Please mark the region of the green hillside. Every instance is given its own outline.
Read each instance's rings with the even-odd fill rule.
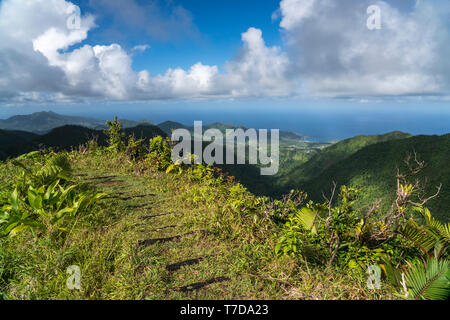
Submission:
[[[11,134],[22,139],[26,141],[32,141],[32,140],[37,138],[38,136],[39,135],[29,132],[25,131],[13,130],[9,130],[8,129],[7,134]],[[11,141],[2,140],[0,144],[0,145],[11,144],[12,144]],[[3,131],[4,134],[6,130],[1,130],[0,131]]]
[[[257,199],[241,187],[222,185],[206,178],[199,179],[193,174],[167,174],[147,167],[142,173],[129,166],[128,158],[121,155],[114,156],[103,151],[84,155],[71,152],[70,159],[75,183],[83,190],[93,190],[110,194],[92,208],[81,211],[74,217],[66,216],[63,223],[73,229],[70,233],[54,231],[37,232],[23,231],[13,237],[0,238],[0,299],[174,299],[196,300],[201,299],[372,299],[395,299],[387,283],[377,295],[365,288],[365,282],[351,277],[338,267],[326,270],[305,265],[294,258],[275,255],[271,235],[274,226],[270,219],[253,209],[251,214],[239,210]],[[66,269],[71,265],[79,266],[82,272],[82,290],[68,290]],[[0,177],[14,183],[14,166],[0,163]],[[253,222],[255,214],[263,226],[257,227]],[[228,215],[219,218],[222,210]],[[243,204],[232,204],[239,200]]]
[[[280,198],[292,189],[302,190],[308,193],[309,198],[318,202],[324,202],[324,195],[329,197],[334,181],[338,188],[342,185],[350,186],[363,190],[357,204],[361,208],[367,206],[377,199],[381,199],[381,211],[388,211],[392,203],[396,186],[396,171],[398,166],[402,172],[407,170],[404,160],[408,154],[412,154],[416,151],[420,159],[425,161],[426,167],[417,178],[426,182],[425,194],[433,194],[436,190],[436,186],[442,185],[440,196],[430,201],[428,205],[436,216],[443,221],[448,221],[450,217],[450,170],[447,164],[450,158],[450,135],[438,136],[412,136],[408,134],[399,132],[394,132],[383,135],[369,136],[360,136],[342,141],[320,150],[315,150],[313,155],[295,152],[286,152],[282,147],[280,158],[280,171],[278,175],[267,177],[261,177],[258,170],[249,166],[224,166],[223,168],[254,193],[260,195],[267,195]]]
[[[181,129],[189,129],[189,127],[185,126],[182,124],[177,122],[171,121],[166,121],[159,124],[158,125],[159,128],[169,135],[172,133],[172,130]]]
[[[104,126],[105,124],[103,120],[82,117],[61,115],[51,111],[45,112],[38,112],[28,115],[16,115],[4,120],[0,120],[0,128],[6,130],[22,130],[41,134],[46,133],[55,128],[67,125],[75,125],[93,128],[100,126]]]
[[[35,144],[41,144],[45,146],[54,148],[63,149],[73,146],[75,147],[86,142],[95,137],[98,137],[99,144],[104,144],[106,137],[102,130],[96,130],[81,126],[71,125],[66,125],[51,130],[49,133],[43,135],[32,141]]]
[[[67,125],[72,125],[86,127],[91,129],[102,130],[107,128],[104,120],[85,117],[63,115],[50,111],[44,111],[26,115],[16,115],[4,120],[0,119],[0,129],[7,130],[17,130],[31,132],[39,134],[44,134],[56,128]],[[154,123],[148,120],[136,121],[121,119],[122,125],[125,128],[135,127],[142,124],[147,125],[154,125]]]
[[[33,140],[32,139],[38,136],[30,136],[26,135],[26,132],[0,130],[0,159],[6,159],[10,154],[14,154],[13,149],[20,145],[25,145],[29,143],[29,139]]]
[[[353,186],[363,190],[364,197],[360,200],[361,205],[370,203],[378,198],[384,199],[384,210],[392,199],[396,181],[396,167],[400,168],[401,172],[408,171],[404,161],[407,155],[416,152],[419,159],[425,161],[426,167],[418,178],[427,180],[426,192],[430,194],[436,191],[435,187],[442,183],[441,193],[439,197],[430,201],[429,206],[434,214],[444,220],[450,220],[450,169],[449,165],[450,155],[450,134],[440,136],[416,136],[405,139],[387,141],[374,144],[363,148],[345,159],[330,165],[319,176],[298,185],[303,189],[315,200],[323,200],[322,192],[329,195],[333,180],[339,185]]]
[[[326,169],[336,163],[350,156],[366,146],[380,142],[411,137],[410,134],[399,132],[392,132],[381,135],[363,135],[337,142],[333,144],[304,142],[299,140],[299,136],[297,136],[297,143],[293,145],[289,140],[293,138],[294,133],[285,133],[285,138],[280,140],[280,161],[278,174],[272,177],[260,177],[258,171],[241,168],[233,168],[233,166],[227,166],[227,170],[233,174],[241,182],[253,192],[260,195],[267,195],[277,197],[281,197],[292,189],[303,188],[309,180],[320,175]]]
[[[411,137],[410,134],[399,132],[393,132],[381,135],[361,135],[338,142],[324,149],[315,155],[309,160],[291,169],[279,178],[282,184],[289,186],[296,186],[300,182],[308,181],[309,180],[320,175],[321,173],[334,164],[348,157],[366,146],[381,142]]]
[[[0,146],[3,147],[8,147],[19,143],[23,143],[28,141],[26,137],[22,136],[19,132],[0,130]]]

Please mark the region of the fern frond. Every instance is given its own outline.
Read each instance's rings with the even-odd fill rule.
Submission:
[[[24,164],[20,161],[16,159],[17,160],[12,160],[12,162],[11,162],[14,166],[19,167],[25,171],[25,172],[32,173],[31,169],[29,168]]]
[[[450,224],[445,224],[439,221],[432,216],[428,208],[417,207],[413,209],[422,215],[426,223],[423,225],[423,229],[427,231],[435,237],[436,239],[435,251],[437,252],[437,256],[438,258],[447,250],[450,245]]]
[[[37,171],[34,175],[35,180],[40,182],[46,184],[52,183],[54,180],[59,179],[70,180],[72,175],[72,170],[69,161],[66,156],[58,154],[49,159],[44,166]]]
[[[296,217],[301,224],[304,229],[312,232],[313,234],[316,233],[316,228],[315,223],[316,225],[317,215],[318,213],[313,210],[309,208],[303,207],[305,208],[301,208],[296,214]]]
[[[54,177],[58,177],[57,176],[62,170],[63,169],[55,165],[47,164],[40,169],[34,175],[37,180],[45,181]]]
[[[69,160],[66,155],[61,154],[57,154],[53,156],[48,162],[49,165],[53,165],[57,166],[61,168],[63,172],[70,173],[72,172],[72,169]]]
[[[422,215],[425,220],[425,226],[438,237],[441,242],[446,242],[444,243],[450,244],[450,224],[444,224],[436,219],[431,215],[431,213],[428,208],[415,207],[414,210]]]
[[[446,274],[449,272],[449,260],[440,260],[433,258],[428,260],[426,266],[421,262],[419,261],[413,264],[411,268],[406,273],[406,277],[405,277],[410,299],[443,300],[447,299],[450,295],[450,282]]]
[[[437,243],[437,240],[435,236],[420,226],[416,224],[412,219],[408,223],[400,227],[397,232],[407,239],[413,243],[422,251],[429,257],[429,251],[435,247]]]

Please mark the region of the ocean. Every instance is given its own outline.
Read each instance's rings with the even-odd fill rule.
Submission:
[[[393,131],[402,131],[415,135],[422,134],[431,135],[435,134],[439,135],[450,133],[450,106],[445,109],[439,108],[422,109],[418,108],[344,108],[256,108],[252,107],[242,108],[206,108],[190,107],[173,109],[161,108],[122,111],[118,112],[120,117],[136,120],[146,119],[159,123],[168,120],[179,122],[188,125],[193,125],[193,121],[200,120],[205,124],[217,122],[230,123],[251,128],[277,129],[297,132],[307,136],[309,141],[322,142],[345,139],[359,135],[381,134]]]
[[[131,104],[67,105],[51,107],[36,107],[24,109],[9,109],[7,113],[0,113],[2,118],[15,114],[25,114],[37,111],[51,110],[60,114],[85,116],[103,119],[111,119],[116,115],[123,119],[138,120],[146,119],[158,123],[168,120],[175,121],[188,125],[193,125],[193,121],[200,120],[205,124],[219,122],[245,126],[249,128],[266,129],[277,129],[297,132],[308,137],[308,141],[323,142],[346,139],[358,135],[381,134],[393,131],[402,131],[415,135],[422,134],[431,135],[435,134],[439,135],[450,133],[450,103],[431,103],[397,104],[391,106],[385,103],[375,103],[371,104],[342,102],[312,102],[299,105],[294,102],[282,103],[275,100],[250,102],[242,101],[221,103],[208,101],[187,103],[181,102],[174,104],[168,102],[147,104],[143,103]]]

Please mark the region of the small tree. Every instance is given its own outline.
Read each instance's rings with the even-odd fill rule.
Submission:
[[[124,139],[125,135],[123,131],[122,130],[122,125],[118,119],[116,115],[113,122],[108,120],[106,122],[109,128],[103,132],[108,136],[108,141],[110,146],[109,148],[114,151],[116,152],[123,151],[125,147]]]

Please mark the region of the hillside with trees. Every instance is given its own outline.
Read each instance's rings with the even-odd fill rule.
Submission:
[[[396,188],[397,167],[401,172],[408,170],[408,166],[416,160],[422,162],[424,166],[416,178],[424,182],[417,192],[417,201],[436,192],[438,186],[440,191],[437,197],[429,201],[428,206],[433,211],[435,216],[444,221],[450,221],[450,169],[447,164],[450,157],[450,134],[440,136],[415,136],[410,138],[383,142],[371,145],[360,150],[348,157],[330,166],[324,170],[316,177],[306,182],[301,183],[299,187],[307,192],[313,200],[318,201],[323,200],[323,194],[329,194],[333,182],[336,182],[337,186],[346,185],[362,190],[363,195],[358,203],[361,207],[369,205],[379,199],[381,208],[387,210],[393,199],[392,191]],[[405,161],[409,160],[409,164]]]

